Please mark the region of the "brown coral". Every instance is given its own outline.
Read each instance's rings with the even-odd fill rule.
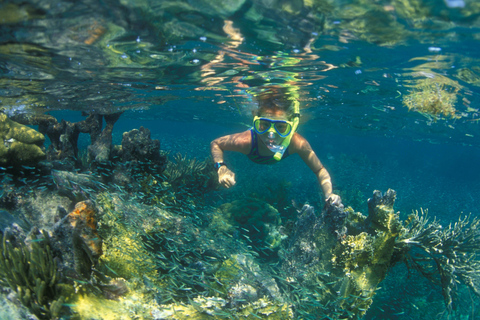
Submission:
[[[4,165],[27,164],[33,164],[46,157],[42,149],[44,140],[45,139],[43,135],[35,130],[11,120],[4,114],[0,113],[0,164]]]
[[[87,200],[77,203],[74,210],[66,217],[72,229],[72,242],[74,250],[75,269],[79,273],[87,277],[91,269],[91,266],[97,263],[99,257],[103,254],[102,245],[102,241],[97,232],[97,223],[95,217],[97,211],[92,201]]]

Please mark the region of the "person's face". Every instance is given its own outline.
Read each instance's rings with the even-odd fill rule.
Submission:
[[[284,138],[281,137],[272,129],[263,134],[259,135],[259,140],[265,144],[269,149],[273,151],[273,149],[281,144]],[[258,115],[263,118],[267,118],[273,120],[287,120],[287,116],[286,112],[281,110],[275,109],[265,109]],[[262,131],[270,127],[270,122],[265,122],[265,128],[260,128]],[[281,125],[280,123],[276,125]]]

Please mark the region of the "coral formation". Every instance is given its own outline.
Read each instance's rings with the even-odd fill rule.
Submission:
[[[94,162],[101,163],[110,160],[111,158],[110,154],[112,150],[112,136],[113,128],[115,123],[119,118],[121,116],[122,112],[117,113],[102,115],[106,123],[103,129],[100,134],[96,135],[91,134],[91,138],[92,142],[88,149],[89,162]]]
[[[45,158],[45,154],[42,149],[45,137],[42,134],[33,129],[18,123],[8,118],[6,114],[0,113],[0,138],[2,141],[0,144],[0,164],[8,166],[12,165],[16,166],[25,164],[29,165],[34,164]]]
[[[76,204],[74,211],[73,211],[65,217],[72,229],[72,236],[71,236],[74,253],[75,269],[78,273],[86,277],[90,275],[91,270],[98,262],[98,258],[103,254],[102,245],[102,241],[97,232],[96,209],[93,203],[87,200]],[[64,229],[67,224],[60,223]]]
[[[276,209],[267,203],[261,200],[253,198],[247,198],[242,200],[236,200],[232,202],[221,205],[218,210],[220,215],[224,219],[227,224],[238,227],[240,232],[244,238],[257,248],[258,252],[278,250],[282,240],[285,236],[281,234],[279,228],[281,224],[281,220],[280,215]]]
[[[121,148],[116,150],[115,155],[120,158],[122,162],[132,161],[134,160],[143,162],[147,161],[158,162],[163,162],[166,160],[161,157],[160,150],[160,144],[159,140],[152,140],[150,136],[150,130],[142,126],[138,129],[134,129],[128,132],[123,133]]]
[[[480,263],[477,259],[480,252],[480,218],[468,216],[459,219],[458,221],[444,228],[434,219],[431,223],[427,217],[427,213],[423,211],[408,216],[406,227],[396,241],[395,249],[403,258],[409,268],[416,270],[433,283],[441,287],[446,306],[450,312],[456,309],[459,303],[458,298],[458,283],[462,283],[469,287],[476,296],[480,296],[479,286],[480,282]]]
[[[480,239],[480,219],[465,218],[443,229],[436,220],[430,223],[423,213],[413,215],[403,224],[393,207],[397,196],[392,189],[382,195],[378,190],[368,202],[368,216],[328,201],[319,215],[310,204],[300,208],[288,201],[289,183],[283,182],[265,191],[212,208],[204,205],[204,193],[216,188],[215,173],[208,160],[200,161],[178,154],[169,160],[160,150],[160,141],[151,139],[149,129],[142,128],[124,133],[121,146],[112,146],[112,129],[120,114],[107,115],[92,115],[77,123],[57,122],[48,117],[23,116],[28,122],[37,121],[52,141],[50,162],[42,167],[43,173],[51,173],[49,188],[23,193],[15,189],[11,179],[3,178],[1,205],[6,210],[2,228],[26,217],[32,224],[53,229],[52,236],[33,230],[29,239],[19,228],[5,232],[0,261],[2,281],[10,286],[20,300],[40,318],[55,317],[70,310],[76,318],[108,318],[113,312],[122,313],[115,318],[181,319],[260,318],[276,319],[311,318],[360,319],[371,307],[377,288],[394,265],[400,261],[440,287],[449,311],[453,312],[459,303],[458,286],[463,284],[478,295]],[[89,132],[93,140],[82,167],[78,165],[77,139],[80,132]],[[65,159],[89,172],[72,172],[52,162]],[[355,189],[353,200],[362,204],[361,193]],[[32,171],[32,176],[38,181],[39,171]],[[103,131],[101,125],[104,118],[107,124]]]

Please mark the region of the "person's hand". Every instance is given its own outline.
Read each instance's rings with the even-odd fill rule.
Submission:
[[[220,185],[226,188],[229,188],[236,184],[235,178],[235,174],[226,166],[224,165],[219,168],[218,173],[218,180]]]
[[[341,198],[340,196],[332,193],[327,197],[325,201],[330,203],[332,205],[340,205],[342,203]]]

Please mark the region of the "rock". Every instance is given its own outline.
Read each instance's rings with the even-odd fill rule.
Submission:
[[[20,165],[32,165],[45,158],[45,154],[42,148],[45,138],[42,134],[33,129],[18,123],[10,119],[4,114],[0,113],[0,138],[4,141],[0,141],[0,165],[11,165],[15,166]]]
[[[102,245],[103,243],[97,232],[97,223],[96,218],[97,210],[93,202],[88,200],[77,203],[74,210],[54,226],[54,234],[58,244],[63,248],[59,248],[64,254],[64,262],[68,265],[72,265],[71,259],[73,259],[73,265],[77,273],[85,278],[89,278],[93,267],[98,263],[98,259],[103,253]]]
[[[229,302],[230,306],[235,307],[247,303],[252,303],[263,297],[279,302],[283,302],[283,298],[276,282],[267,272],[261,270],[259,266],[252,257],[248,255],[239,254],[237,255],[232,255],[229,259],[225,260],[215,274],[215,277],[222,283],[229,284],[228,290]]]
[[[347,232],[346,225],[345,227],[347,216],[347,212],[345,212],[343,203],[337,204],[333,204],[331,199],[328,199],[325,205],[325,209],[322,214],[325,221],[330,231],[337,236],[338,239],[342,238]]]
[[[105,127],[98,137],[92,140],[92,144],[88,147],[88,155],[89,161],[104,162],[110,160],[110,155],[112,148],[112,135],[114,124],[118,120],[122,113],[122,112],[118,113],[103,116],[106,123]]]
[[[25,222],[20,220],[19,218],[14,216],[8,212],[4,210],[0,210],[0,231],[2,231],[6,228],[14,224],[17,226],[18,225],[25,225]]]
[[[66,171],[52,170],[52,176],[55,183],[58,189],[58,193],[63,196],[67,197],[75,204],[80,201],[84,200],[88,197],[84,191],[87,189],[92,190],[97,190],[99,186],[99,182],[95,176],[84,174],[75,173]]]
[[[140,161],[148,161],[159,162],[163,160],[160,154],[160,141],[156,139],[152,140],[150,136],[150,130],[143,127],[143,126],[138,129],[134,129],[128,132],[123,133],[122,146],[121,150],[119,150],[119,155],[123,162],[135,160]]]

